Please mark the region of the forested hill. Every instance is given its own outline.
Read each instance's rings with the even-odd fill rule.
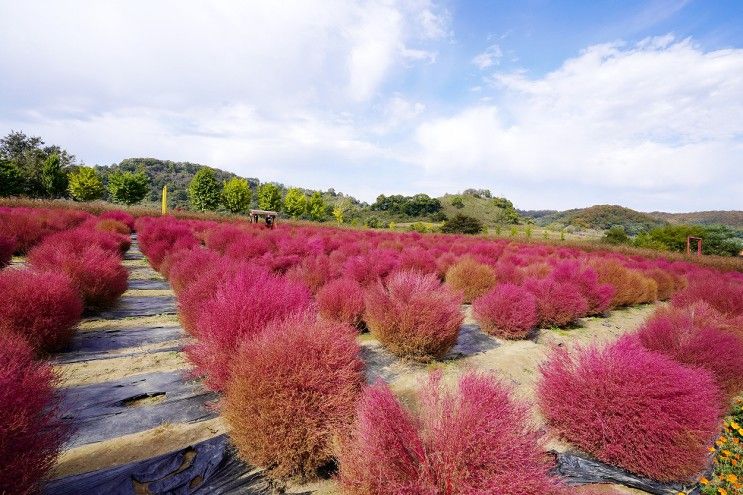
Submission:
[[[522,212],[527,216],[533,218],[535,222],[541,225],[548,225],[556,223],[567,226],[571,225],[579,228],[587,228],[599,230],[605,230],[620,224],[630,236],[668,223],[654,216],[617,205],[595,205],[590,207],[556,212]]]
[[[653,212],[648,214],[654,217],[674,224],[723,225],[743,231],[743,211],[700,211],[702,212],[680,213],[675,213]]]
[[[109,173],[119,170],[136,172],[140,170],[144,172],[149,179],[150,191],[145,201],[160,202],[163,186],[167,184],[169,193],[169,202],[172,207],[187,207],[189,203],[188,194],[188,185],[198,170],[205,165],[187,162],[176,162],[151,158],[129,158],[123,160],[118,164],[107,166],[100,166],[94,167],[102,174],[105,183]],[[237,176],[236,174],[213,168],[217,180],[221,182]],[[255,178],[248,178],[252,188],[257,187],[259,181]]]

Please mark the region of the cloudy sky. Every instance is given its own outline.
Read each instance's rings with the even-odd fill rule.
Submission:
[[[469,187],[488,188],[525,209],[562,209],[600,203],[621,204],[642,210],[743,209],[743,2],[694,0],[554,1],[539,0],[470,2],[421,0],[365,2],[341,1],[64,1],[0,0],[0,134],[19,129],[66,148],[87,164],[110,164],[128,157],[149,157],[202,163],[260,179],[319,189],[335,188],[371,202],[377,194],[457,192]]]

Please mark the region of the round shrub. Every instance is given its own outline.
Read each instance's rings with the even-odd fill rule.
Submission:
[[[110,232],[118,234],[127,236],[131,234],[131,229],[124,223],[117,220],[111,219],[101,219],[95,224],[95,228],[100,231],[105,232]]]
[[[310,292],[303,284],[287,280],[269,273],[263,268],[248,265],[243,267],[226,279],[217,289],[212,297],[203,302],[196,324],[197,328],[198,341],[186,348],[187,355],[195,366],[198,373],[206,376],[205,385],[214,390],[223,390],[230,376],[230,366],[240,345],[247,340],[256,337],[272,319],[284,319],[293,313],[302,312],[312,307],[313,303]]]
[[[588,315],[599,315],[606,312],[611,306],[616,291],[612,285],[605,283],[600,283],[596,271],[590,267],[582,265],[578,260],[564,260],[555,266],[550,276],[554,280],[561,283],[571,283],[578,289],[588,304]]]
[[[10,264],[16,245],[14,240],[10,237],[0,236],[0,269],[1,269]]]
[[[464,302],[469,303],[489,290],[494,287],[497,281],[493,268],[477,261],[473,258],[468,256],[463,258],[454,264],[447,270],[445,280],[448,285],[454,290],[462,293]]]
[[[631,338],[637,339],[642,346],[649,350],[661,353],[681,363],[706,369],[712,373],[721,389],[731,398],[743,391],[743,339],[725,328],[725,324],[715,310],[702,302],[683,308],[662,308],[649,318]]]
[[[48,364],[34,360],[34,352],[23,339],[15,335],[0,334],[0,420],[0,493],[27,494],[38,493],[45,478],[54,464],[66,435],[58,414],[58,397],[55,393],[56,376]]]
[[[364,374],[359,347],[355,340],[355,333],[349,326],[325,320],[318,320],[313,312],[303,312],[282,320],[273,320],[259,336],[241,345],[227,390],[224,406],[224,415],[230,426],[232,439],[243,459],[251,465],[265,467],[273,478],[283,480],[293,478],[305,480],[317,477],[319,469],[328,465],[333,459],[336,436],[352,423],[357,402],[364,386]]]
[[[38,352],[51,352],[60,350],[67,346],[75,332],[75,328],[80,319],[83,309],[80,296],[70,281],[64,274],[52,272],[41,272],[25,269],[10,269],[0,270],[0,335],[19,334]]]
[[[615,290],[614,296],[612,300],[612,307],[618,307],[636,304],[653,302],[657,300],[658,292],[657,294],[658,287],[656,282],[652,278],[645,276],[640,272],[636,270],[628,269],[618,261],[609,259],[598,259],[593,261],[593,266],[597,273],[600,282],[612,285]]]
[[[562,437],[600,460],[661,481],[683,481],[691,479],[706,466],[708,448],[717,434],[722,411],[720,393],[711,374],[705,370],[686,367],[661,354],[648,351],[626,340],[603,348],[580,348],[572,357],[565,349],[556,348],[541,369],[542,376],[538,386],[539,405],[548,423],[558,431]]]
[[[67,251],[64,246],[44,245],[32,251],[28,258],[32,266],[41,270],[62,272],[67,275],[83,299],[85,308],[94,311],[105,309],[113,305],[128,287],[128,274],[119,257],[94,245],[89,246],[79,251]]]
[[[558,481],[549,475],[550,463],[542,451],[539,434],[528,428],[528,413],[524,406],[513,401],[507,389],[490,377],[474,374],[464,375],[454,390],[441,386],[439,374],[434,374],[417,395],[417,408],[414,412],[403,407],[386,385],[379,383],[367,389],[360,403],[356,422],[350,435],[342,444],[339,457],[339,480],[344,492],[351,495],[374,494],[437,494],[462,495],[494,493],[509,495],[557,495],[563,493]]]
[[[589,309],[587,301],[581,294],[579,289],[571,283],[562,283],[549,279],[529,279],[524,282],[524,287],[533,294],[536,300],[539,323],[541,327],[556,326],[565,326],[586,315]]]
[[[508,339],[523,339],[536,327],[538,320],[537,301],[533,294],[524,288],[508,283],[500,284],[473,302],[473,311],[474,317],[484,331],[495,336]]]
[[[180,294],[184,289],[203,275],[205,270],[208,267],[219,264],[221,259],[219,254],[211,250],[196,247],[192,249],[181,250],[167,256],[161,264],[161,271],[168,280],[175,294]]]
[[[111,210],[101,213],[99,216],[100,219],[111,219],[115,220],[124,224],[128,227],[130,231],[134,231],[135,218],[130,214],[124,211],[120,210]]]
[[[365,297],[365,314],[364,319],[372,334],[388,349],[396,355],[421,360],[443,357],[456,342],[463,319],[460,296],[441,284],[434,274],[425,275],[415,272],[396,272],[389,276],[384,284],[380,281],[368,288]]]
[[[362,288],[359,283],[352,279],[348,278],[341,278],[332,281],[321,287],[316,296],[316,300],[320,314],[323,318],[348,324],[355,327],[359,327],[362,323],[362,318],[364,310],[364,293]]]

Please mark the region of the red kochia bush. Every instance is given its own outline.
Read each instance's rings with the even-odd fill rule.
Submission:
[[[384,284],[380,280],[368,289],[365,296],[365,321],[373,335],[379,339],[392,353],[400,356],[424,360],[443,357],[456,342],[463,317],[461,310],[461,297],[439,282],[434,274],[424,275],[417,272],[396,272],[389,276]]]
[[[469,303],[489,290],[497,283],[495,273],[492,267],[477,261],[471,257],[465,257],[454,264],[447,270],[445,279],[447,284],[453,289],[462,293],[464,302]]]
[[[67,251],[64,247],[50,246],[45,245],[33,250],[29,256],[29,260],[32,266],[41,270],[58,271],[67,275],[82,297],[86,308],[92,310],[99,310],[107,308],[114,304],[121,294],[126,291],[128,284],[127,280],[128,276],[127,271],[122,265],[119,257],[97,246],[90,246],[80,251]]]
[[[16,246],[15,242],[12,238],[8,237],[0,236],[0,269],[10,264]]]
[[[720,387],[730,398],[743,391],[743,339],[725,328],[725,323],[721,315],[705,303],[701,302],[684,308],[661,308],[643,324],[639,331],[629,338],[637,339],[642,346],[649,350],[662,353],[675,360],[682,363],[707,369],[714,375]]]
[[[324,318],[348,324],[357,327],[361,324],[364,308],[364,293],[362,288],[359,283],[352,279],[348,278],[341,278],[330,282],[321,287],[316,296],[316,300],[320,315]]]
[[[198,372],[206,376],[205,385],[215,390],[223,390],[230,375],[230,365],[240,344],[258,335],[271,320],[284,318],[294,313],[308,310],[313,303],[309,290],[302,284],[290,281],[268,273],[264,269],[247,265],[232,275],[216,290],[212,297],[204,302],[197,321],[198,342],[186,348],[187,355],[195,365]]]
[[[533,294],[524,288],[508,283],[498,285],[490,291],[473,302],[473,311],[474,317],[485,332],[495,336],[510,339],[519,339],[524,338],[536,327],[538,320],[537,301]]]
[[[66,346],[74,334],[76,325],[79,321],[83,310],[82,302],[78,293],[70,281],[64,274],[52,272],[38,272],[33,270],[8,268],[0,272],[0,335],[17,334],[23,337],[38,352],[50,352],[60,350]]]
[[[102,213],[99,216],[100,219],[112,219],[120,222],[124,224],[128,227],[130,231],[134,230],[135,218],[130,214],[124,211],[120,210],[111,210]]]
[[[95,225],[96,230],[104,232],[110,232],[128,236],[131,232],[131,230],[125,223],[112,219],[103,219],[98,221]]]
[[[676,294],[672,301],[673,306],[686,306],[698,301],[703,301],[722,313],[731,316],[743,316],[743,283],[727,280],[719,274],[704,273],[690,278],[687,288]]]
[[[161,266],[161,270],[163,274],[168,280],[173,290],[176,294],[180,294],[185,288],[200,277],[208,267],[218,264],[221,258],[219,254],[211,250],[196,247],[192,249],[178,251],[166,257]]]
[[[224,414],[231,428],[231,436],[242,458],[252,465],[266,468],[271,476],[282,480],[291,478],[310,479],[317,477],[317,470],[333,460],[336,436],[348,428],[353,420],[357,402],[362,392],[364,381],[363,363],[360,358],[360,349],[355,340],[355,333],[349,326],[325,320],[317,320],[314,312],[304,312],[282,320],[274,320],[257,338],[245,342],[240,349],[226,394]]]
[[[588,304],[588,314],[593,315],[598,315],[607,311],[611,306],[615,291],[612,285],[605,283],[600,283],[596,271],[590,267],[582,265],[578,260],[564,260],[556,265],[549,277],[560,283],[572,283],[586,300]]]
[[[661,481],[679,481],[691,479],[705,467],[708,447],[716,436],[722,411],[720,392],[711,374],[705,370],[686,367],[661,354],[648,351],[636,344],[625,341],[601,349],[591,348],[579,349],[573,357],[564,349],[557,348],[541,368],[542,376],[538,386],[539,403],[546,419],[564,438],[603,461]]]
[[[539,434],[527,428],[528,416],[526,407],[513,401],[507,389],[490,377],[470,373],[464,376],[453,391],[442,387],[438,373],[432,376],[417,397],[419,407],[414,413],[401,405],[386,385],[380,383],[367,389],[359,406],[358,416],[351,434],[342,444],[339,459],[339,480],[345,492],[351,495],[384,494],[437,494],[460,495],[483,494],[526,495],[555,495],[563,493],[557,481],[549,475],[550,464],[541,450]]]
[[[0,493],[25,494],[38,493],[48,472],[52,468],[65,437],[65,432],[57,412],[58,398],[55,394],[55,374],[48,364],[34,360],[34,352],[23,339],[17,336],[0,334],[0,419]]]
[[[539,326],[564,326],[587,314],[589,309],[587,302],[576,286],[570,283],[560,283],[548,278],[546,279],[529,279],[524,282],[524,287],[536,297]]]

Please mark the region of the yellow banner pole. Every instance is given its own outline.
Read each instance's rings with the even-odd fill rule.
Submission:
[[[167,185],[165,185],[164,187],[163,185],[162,196],[162,215],[168,214],[167,213]]]

